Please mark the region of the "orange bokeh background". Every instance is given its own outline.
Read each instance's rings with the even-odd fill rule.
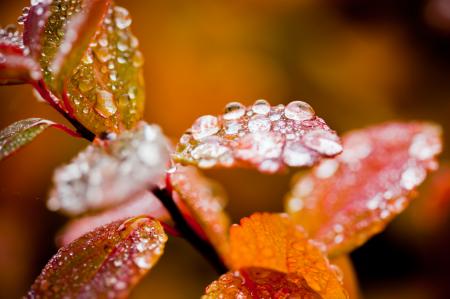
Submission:
[[[225,103],[236,100],[249,104],[263,97],[273,104],[299,99],[309,102],[320,116],[339,132],[393,119],[428,119],[444,126],[446,140],[450,139],[450,5],[447,0],[413,1],[344,1],[292,0],[191,1],[171,0],[158,1],[118,0],[119,4],[129,9],[133,18],[132,29],[139,39],[146,60],[145,75],[147,96],[145,121],[160,124],[167,136],[178,137],[200,115],[221,113]],[[64,217],[45,210],[45,201],[54,168],[70,159],[87,144],[50,129],[29,146],[0,164],[0,298],[16,298],[23,295],[40,270],[55,251],[54,235],[65,221]],[[198,298],[206,285],[217,277],[208,265],[183,240],[171,240],[161,261],[133,294],[133,298]],[[234,221],[255,211],[282,211],[282,197],[289,186],[290,175],[264,176],[248,170],[207,171],[225,186],[230,199],[228,209]],[[362,262],[365,252],[365,248],[356,258],[356,267],[361,277],[362,289],[367,298],[440,298],[448,277],[438,271],[429,274],[420,272],[422,260],[399,273],[397,277],[378,275],[372,264]],[[22,118],[37,116],[62,121],[60,116],[45,105],[35,100],[29,86],[0,87],[0,128]],[[400,230],[389,230],[366,251],[376,255],[373,260],[384,262],[386,273],[404,265],[396,263],[395,258],[385,252],[392,246],[409,257],[408,246],[398,246],[395,241]],[[0,25],[14,23],[27,1],[1,0],[0,5]],[[442,159],[448,159],[450,151],[446,149]],[[442,257],[444,265],[450,266],[448,258]]]

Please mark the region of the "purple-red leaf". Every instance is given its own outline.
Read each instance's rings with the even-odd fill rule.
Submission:
[[[173,158],[178,162],[193,164],[202,168],[247,166],[257,168],[260,172],[273,173],[281,171],[288,166],[294,167],[311,166],[317,162],[323,157],[331,157],[340,153],[342,149],[339,139],[335,132],[330,129],[323,120],[317,116],[311,106],[304,102],[298,101],[291,102],[287,106],[281,105],[271,107],[266,100],[258,100],[250,107],[245,108],[242,104],[235,102],[229,103],[225,109],[225,113],[218,117],[208,115],[198,118],[191,127],[181,138]]]
[[[1,160],[9,156],[33,140],[47,128],[56,124],[52,122],[47,120],[36,118],[30,118],[23,120],[19,121],[12,124],[1,131],[0,132],[0,160]]]
[[[118,137],[111,136],[112,140],[95,142],[82,152],[70,163],[56,170],[53,178],[54,186],[48,202],[48,207],[52,210],[59,210],[70,215],[77,215],[87,212],[107,208],[123,202],[157,184],[163,179],[169,156],[166,140],[159,127],[141,122],[134,130],[122,132]]]
[[[23,16],[24,20],[24,27],[23,42],[25,46],[27,46],[30,52],[30,56],[36,61],[39,61],[41,53],[42,47],[42,38],[47,20],[50,15],[49,7],[52,1],[50,0],[42,0],[37,2],[29,8],[27,14]]]
[[[55,256],[50,260],[32,286],[26,298],[126,298],[132,289],[139,281],[155,264],[162,255],[167,238],[162,227],[159,222],[147,217],[138,217],[123,221],[117,221],[101,227],[87,234],[65,247],[61,248]]]
[[[170,217],[165,209],[157,198],[151,193],[151,192],[145,191],[135,198],[131,199],[124,203],[96,214],[92,214],[79,218],[71,220],[64,228],[59,235],[56,242],[63,247],[88,232],[93,230],[98,227],[117,220],[142,215],[148,215],[158,220],[165,221],[169,220]]]
[[[442,148],[440,128],[432,124],[417,122],[413,123],[388,123],[348,133],[343,138],[344,152],[335,159],[325,160],[308,173],[297,178],[291,192],[287,198],[287,211],[310,233],[311,237],[325,243],[331,256],[350,251],[363,243],[374,234],[379,232],[398,214],[408,205],[415,192],[416,187],[422,183],[428,172],[437,169],[436,156],[440,153]]]
[[[31,58],[26,56],[24,52],[24,47],[22,43],[22,37],[21,33],[17,31],[15,27],[11,26],[4,28],[0,28],[0,85],[7,84],[17,84],[30,82],[38,80],[41,78],[41,73],[39,65]]]

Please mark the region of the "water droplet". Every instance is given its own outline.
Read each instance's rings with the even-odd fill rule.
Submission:
[[[120,29],[124,29],[130,26],[132,22],[132,19],[130,18],[128,10],[122,7],[118,6],[117,5],[114,9],[115,22],[116,26]]]
[[[199,140],[200,140],[208,136],[214,135],[215,134],[220,130],[218,118],[214,116],[209,115],[205,115],[198,118],[194,123],[191,129],[194,139]]]
[[[81,92],[85,93],[93,89],[94,86],[93,85],[91,81],[87,80],[81,80],[78,85],[79,88]]]
[[[412,190],[413,189],[425,180],[426,175],[426,171],[423,168],[419,167],[411,166],[406,169],[402,174],[400,183],[402,187],[408,190]]]
[[[113,94],[105,90],[98,90],[97,93],[95,109],[101,116],[107,118],[115,114],[117,110],[117,108],[114,101],[114,97]]]
[[[263,99],[259,99],[254,103],[252,107],[252,111],[257,114],[267,115],[270,111],[270,105],[267,101]]]
[[[310,148],[320,153],[325,155],[332,156],[339,154],[343,149],[338,137],[330,132],[321,129],[317,129],[307,133],[303,138],[304,144]]]
[[[152,266],[148,257],[144,255],[137,255],[133,260],[134,262],[139,268],[144,269],[150,269],[151,267]]]
[[[333,159],[329,159],[321,162],[319,166],[316,169],[315,173],[316,177],[323,179],[329,178],[330,177],[334,175],[339,167],[339,163],[335,160]]]
[[[226,120],[231,120],[238,119],[244,115],[246,110],[245,109],[245,108],[241,103],[237,102],[229,102],[225,107],[225,109],[223,117]]]
[[[283,159],[285,163],[289,166],[294,167],[298,167],[312,165],[315,159],[312,154],[311,151],[304,147],[300,141],[288,141],[284,149],[283,154]]]
[[[288,104],[285,108],[284,113],[287,118],[290,119],[298,121],[302,121],[311,119],[314,117],[315,113],[313,109],[308,103],[301,101],[293,101]]]
[[[225,134],[230,135],[234,135],[238,134],[241,129],[242,129],[242,125],[239,122],[235,121],[229,121],[231,122],[227,122],[224,127]]]
[[[266,117],[262,115],[257,114],[257,115],[252,116],[250,120],[248,122],[248,128],[250,132],[266,132],[270,131],[271,127],[271,123],[269,119]]]

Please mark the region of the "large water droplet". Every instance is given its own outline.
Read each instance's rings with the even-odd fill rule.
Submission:
[[[244,115],[246,110],[245,109],[245,108],[241,103],[237,102],[231,102],[226,105],[225,110],[223,117],[226,120],[231,120],[238,119]]]
[[[130,18],[128,10],[122,7],[117,6],[114,8],[114,12],[115,22],[116,26],[120,29],[124,29],[130,26],[132,22],[132,19]]]
[[[287,118],[298,121],[302,121],[311,119],[314,117],[315,113],[313,109],[308,103],[301,101],[293,101],[288,104],[285,108],[285,109],[284,113]]]
[[[195,140],[200,140],[208,136],[214,135],[215,134],[220,130],[218,118],[214,116],[209,115],[205,115],[198,118],[194,123],[191,129],[192,134]]]
[[[318,129],[307,133],[303,138],[305,145],[314,150],[322,154],[330,156],[336,155],[342,152],[342,146],[337,136],[327,131],[322,130]]]
[[[257,114],[267,115],[270,111],[270,105],[267,101],[263,99],[259,99],[254,103],[252,107],[252,111]]]
[[[114,97],[113,94],[105,90],[101,90],[97,91],[97,101],[95,106],[95,110],[103,117],[107,118],[115,114],[117,110],[117,108],[114,101]]]

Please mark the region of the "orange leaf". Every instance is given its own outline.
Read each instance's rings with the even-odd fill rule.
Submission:
[[[206,289],[206,293],[201,299],[236,298],[250,298],[273,299],[291,298],[318,299],[323,298],[309,287],[304,278],[296,274],[288,274],[268,269],[251,267],[227,273],[223,275],[217,280],[210,284]]]
[[[132,289],[139,281],[156,263],[162,254],[167,237],[161,225],[155,220],[145,217],[138,217],[123,221],[117,221],[97,229],[87,234],[65,247],[61,248],[58,252],[49,262],[32,286],[26,298],[126,298]]]
[[[299,101],[293,101],[286,106],[282,105],[271,107],[266,100],[257,100],[252,107],[245,107],[241,104],[236,102],[229,103],[225,109],[225,113],[218,117],[210,115],[203,116],[197,119],[192,126],[181,138],[173,158],[178,162],[192,164],[202,168],[223,167],[253,167],[264,173],[274,173],[282,171],[288,166],[295,167],[311,166],[316,163],[323,157],[331,157],[339,154],[342,150],[339,138],[314,111],[309,104]]]
[[[230,220],[224,209],[226,202],[226,198],[223,190],[217,183],[205,177],[195,168],[190,166],[186,167],[178,165],[174,173],[170,177],[172,185],[177,196],[177,201],[181,201],[181,208],[186,210],[200,224],[201,228],[214,246],[223,256],[227,253],[228,237],[228,231],[230,224]]]
[[[296,179],[292,190],[287,197],[287,211],[294,216],[296,222],[304,226],[313,238],[324,243],[331,256],[350,251],[363,243],[374,234],[379,232],[398,214],[405,209],[414,194],[415,189],[425,178],[428,172],[437,168],[436,155],[441,152],[440,128],[434,125],[416,122],[418,123],[390,123],[348,133],[343,138],[344,152],[333,160],[326,160],[306,174]]]
[[[232,269],[242,269],[251,267],[264,268],[286,273],[293,273],[304,278],[310,287],[324,298],[347,298],[347,295],[340,282],[335,269],[329,262],[320,248],[308,239],[303,230],[292,222],[286,215],[272,214],[257,214],[241,220],[241,224],[232,226],[230,233],[230,247],[229,260]]]

